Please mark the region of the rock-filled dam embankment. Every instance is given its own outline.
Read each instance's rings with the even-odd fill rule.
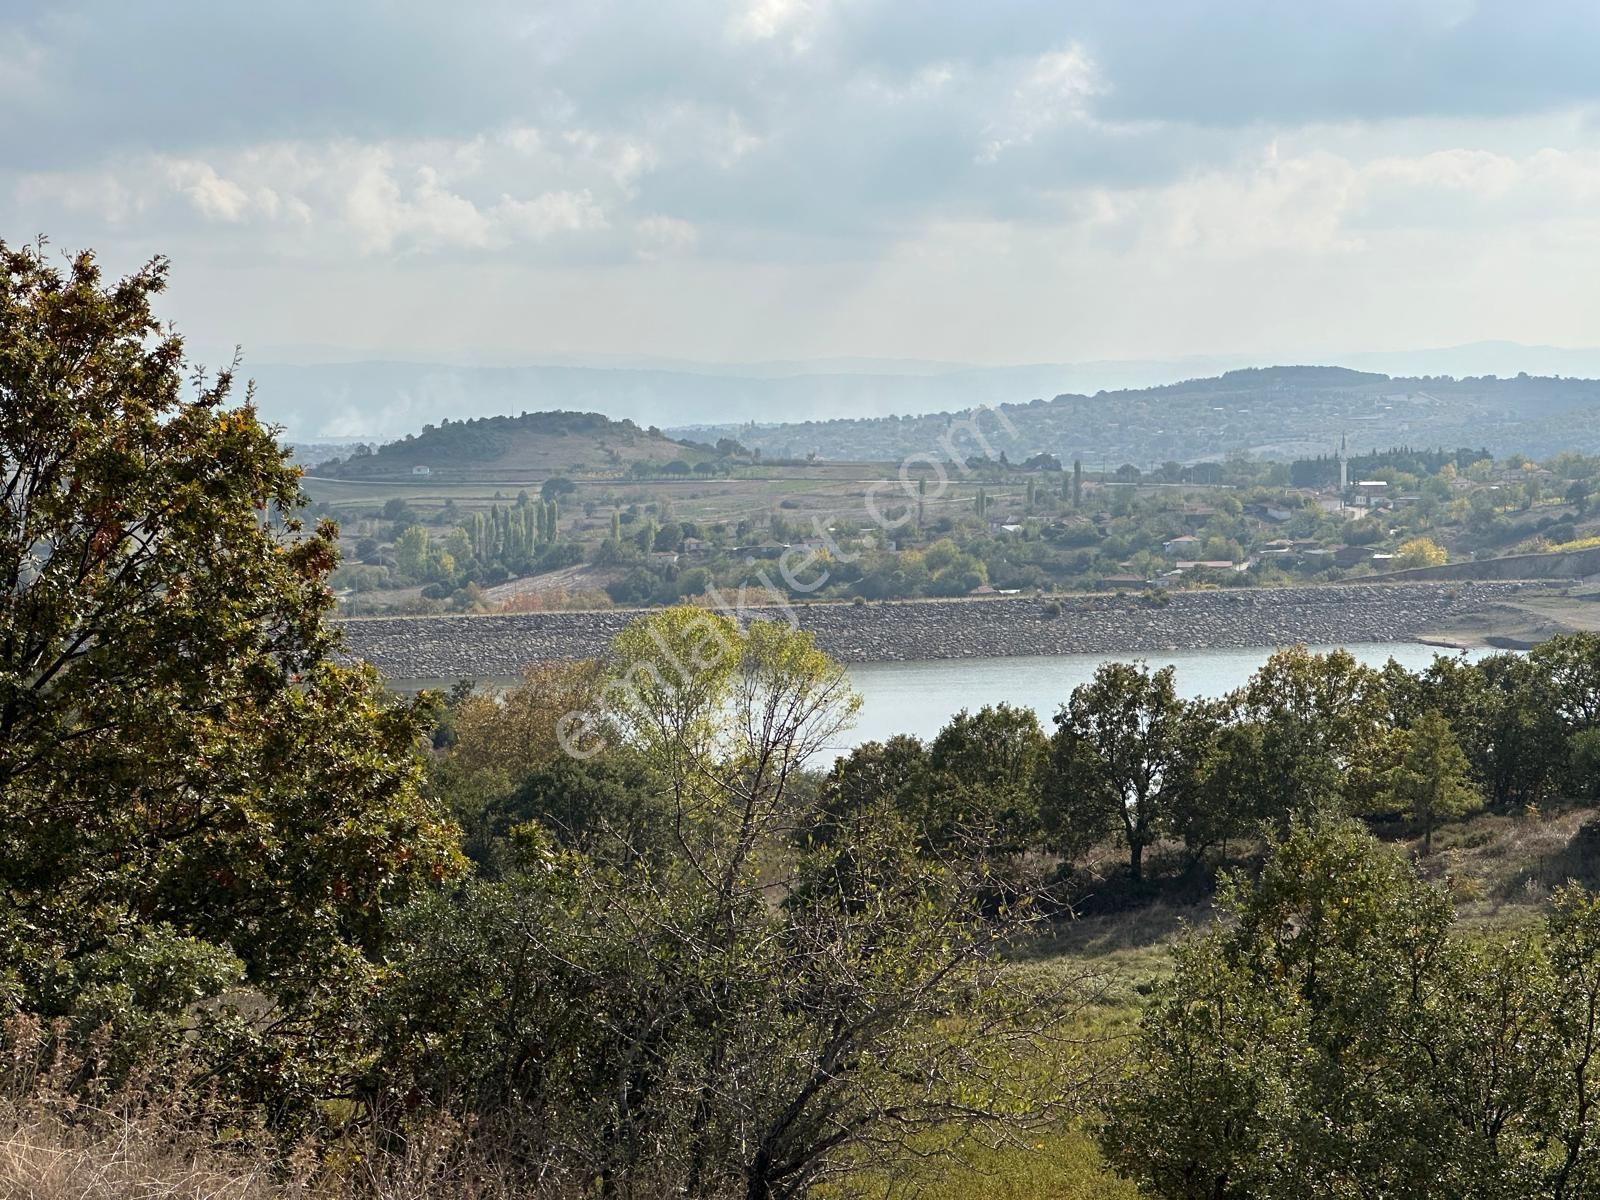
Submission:
[[[1515,595],[1529,585],[1516,582],[1452,582],[1078,596],[798,605],[788,610],[827,652],[846,663],[1084,653],[1123,653],[1351,642],[1407,641]],[[343,622],[349,649],[395,680],[511,677],[531,662],[604,656],[612,638],[639,612],[614,610],[506,615],[367,618]],[[753,607],[733,614],[741,619],[786,619],[783,610]]]

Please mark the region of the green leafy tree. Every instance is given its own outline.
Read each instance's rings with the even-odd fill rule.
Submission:
[[[1341,649],[1318,655],[1300,645],[1275,652],[1235,698],[1243,717],[1261,726],[1261,746],[1271,787],[1263,808],[1280,822],[1293,812],[1304,812],[1330,802],[1345,803],[1348,780],[1361,781],[1352,771],[1373,760],[1375,747],[1386,728],[1387,703],[1382,676]]]
[[[1447,677],[1465,684],[1457,700],[1450,700],[1448,690],[1435,687],[1435,695],[1446,692],[1440,707],[1450,717],[1453,728],[1462,731],[1463,746],[1473,764],[1475,774],[1493,802],[1501,808],[1537,803],[1564,770],[1570,737],[1560,706],[1552,701],[1552,685],[1542,662],[1530,655],[1503,653],[1486,657],[1464,671],[1449,672]],[[1460,716],[1447,706],[1453,702],[1461,711]]]
[[[1591,803],[1600,798],[1600,729],[1588,729],[1573,735],[1568,744],[1567,786],[1571,795]]]
[[[1016,853],[1040,842],[1040,791],[1049,756],[1049,745],[1032,710],[1000,703],[971,713],[962,709],[934,738],[927,749],[930,772],[923,780],[923,802],[917,817],[925,844],[945,851],[980,838],[991,853]]]
[[[906,761],[872,773],[860,751],[848,789],[809,814],[804,769],[855,708],[844,674],[799,631],[759,621],[743,631],[718,613],[674,608],[639,619],[617,638],[609,680],[588,729],[605,729],[610,745],[585,764],[586,792],[601,778],[638,780],[662,820],[650,834],[624,820],[591,821],[534,776],[496,857],[508,869],[497,882],[473,882],[448,902],[429,898],[412,911],[377,1018],[386,1086],[442,1107],[457,1106],[516,1138],[517,1161],[547,1187],[629,1194],[800,1196],[842,1170],[874,1167],[955,1131],[1000,1134],[1055,1112],[1084,1082],[1074,1059],[1050,1032],[1065,1015],[1059,984],[1008,968],[1000,951],[1034,920],[1025,896],[999,915],[982,910],[989,865],[980,845],[952,855],[925,855],[892,795],[923,770],[919,746],[896,746]],[[776,905],[769,881],[780,868],[788,884]],[[662,854],[633,852],[657,835]],[[591,773],[618,752],[624,762]]]
[[[814,841],[831,844],[849,828],[852,816],[875,806],[886,806],[900,815],[910,828],[917,829],[929,785],[930,766],[927,749],[918,738],[899,734],[884,742],[861,743],[835,762],[828,775],[813,818],[804,833]]]
[[[427,530],[419,525],[411,525],[400,534],[396,544],[397,563],[402,573],[413,578],[422,578],[428,573],[430,562],[430,540]]]
[[[1576,480],[1569,485],[1565,494],[1566,500],[1574,506],[1579,518],[1586,516],[1591,498],[1591,486],[1589,482],[1584,480]]]
[[[558,502],[561,497],[574,494],[577,490],[577,485],[572,479],[562,476],[553,476],[546,479],[541,486],[540,493],[542,499],[547,502]]]
[[[627,753],[612,752],[584,762],[561,754],[536,767],[509,792],[489,799],[468,827],[466,849],[487,875],[511,874],[523,864],[518,841],[522,831],[534,823],[560,845],[600,860],[619,855],[623,864],[641,858],[659,861],[670,845],[664,815],[648,773]]]
[[[1230,920],[1177,947],[1174,974],[1143,1017],[1127,1075],[1109,1103],[1099,1139],[1108,1159],[1150,1194],[1184,1200],[1197,1197],[1285,1200],[1307,1196],[1455,1196],[1566,1199],[1588,1195],[1600,1180],[1600,1086],[1593,1061],[1600,1042],[1600,903],[1580,887],[1560,891],[1543,934],[1487,940],[1459,936],[1446,892],[1420,881],[1403,861],[1354,822],[1294,819],[1255,882],[1225,876],[1219,899]]]
[[[1440,821],[1463,816],[1483,806],[1483,797],[1470,779],[1470,765],[1446,719],[1436,711],[1423,712],[1409,728],[1399,732],[1395,763],[1390,769],[1386,780],[1388,797],[1412,820],[1422,826],[1425,850],[1431,850],[1433,832]]]
[[[371,670],[340,665],[327,578],[337,559],[333,524],[304,528],[299,473],[249,403],[230,407],[231,370],[187,389],[181,342],[158,323],[150,307],[168,277],[163,260],[109,285],[88,253],[58,272],[38,247],[0,247],[0,796],[0,994],[26,1010],[88,1026],[109,1022],[149,1039],[178,1035],[201,1003],[251,990],[257,1011],[279,1006],[278,1016],[255,1024],[229,1002],[209,1009],[213,1025],[259,1040],[307,1033],[306,1015],[363,973],[362,955],[382,952],[387,912],[457,865],[453,830],[423,795],[417,744],[430,719],[428,705],[386,702]],[[238,1046],[237,1074],[283,1058]],[[297,1087],[316,1089],[317,1069],[308,1061]]]
[[[1585,632],[1559,635],[1542,642],[1529,653],[1529,660],[1539,671],[1549,687],[1547,699],[1569,734],[1585,729],[1600,727],[1600,635]]]
[[[1096,670],[1093,680],[1076,688],[1056,719],[1058,728],[1052,744],[1052,776],[1045,795],[1046,822],[1065,846],[1104,829],[1116,829],[1128,852],[1130,872],[1135,880],[1142,879],[1144,850],[1168,830],[1181,791],[1193,785],[1194,758],[1185,707],[1176,694],[1171,666],[1152,672],[1144,664],[1106,663]]]
[[[1198,861],[1209,849],[1219,846],[1226,855],[1229,841],[1250,835],[1269,814],[1265,803],[1273,791],[1264,744],[1264,729],[1259,723],[1240,719],[1228,701],[1196,700],[1187,705],[1185,738],[1192,777],[1191,785],[1176,790],[1171,815],[1171,832],[1182,838],[1192,861]]]

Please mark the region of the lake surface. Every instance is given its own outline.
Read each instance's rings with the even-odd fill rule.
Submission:
[[[1108,661],[1142,659],[1153,669],[1173,665],[1177,690],[1184,697],[1219,696],[1240,686],[1271,656],[1272,648],[1151,652],[1143,656],[1129,653],[920,661],[850,665],[849,674],[864,700],[855,725],[835,749],[834,756],[862,743],[904,733],[930,739],[957,711],[1003,702],[1035,709],[1047,733],[1053,729],[1051,719],[1075,686],[1089,681],[1097,667]],[[1379,667],[1390,658],[1413,670],[1428,666],[1438,654],[1459,653],[1417,643],[1356,643],[1343,646],[1362,662]],[[1318,645],[1314,650],[1325,651],[1336,647]]]
[[[1177,690],[1184,697],[1219,696],[1240,686],[1270,657],[1273,647],[1181,651],[929,660],[848,665],[849,674],[863,701],[855,724],[814,766],[824,766],[857,745],[903,733],[931,739],[958,711],[1003,702],[1034,709],[1047,733],[1053,730],[1052,718],[1075,687],[1090,680],[1097,667],[1106,662],[1142,660],[1153,669],[1173,665]],[[1342,646],[1363,663],[1379,667],[1391,658],[1412,671],[1429,665],[1437,655],[1462,653],[1428,645],[1403,643],[1350,643]],[[446,689],[455,681],[446,679],[391,680],[396,689],[411,692],[423,687]],[[513,686],[516,680],[480,679],[480,687],[497,688]],[[1310,649],[1324,652],[1338,647],[1323,644]],[[1488,651],[1468,651],[1474,660]]]

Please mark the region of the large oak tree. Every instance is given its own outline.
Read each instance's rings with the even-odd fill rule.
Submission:
[[[451,828],[423,797],[416,745],[427,707],[385,702],[370,670],[340,663],[327,577],[337,558],[333,525],[303,526],[300,475],[248,399],[235,404],[231,369],[208,377],[185,362],[181,339],[159,324],[151,305],[168,280],[162,259],[110,283],[87,252],[57,266],[43,245],[0,246],[0,994],[30,1012],[174,1031],[193,1024],[196,1002],[243,990],[282,1028],[380,947],[386,910],[457,862]]]

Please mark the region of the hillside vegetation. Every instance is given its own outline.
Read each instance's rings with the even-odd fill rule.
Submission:
[[[1242,451],[1269,458],[1286,459],[1325,452],[1347,434],[1353,450],[1392,445],[1485,446],[1498,455],[1517,451],[1540,458],[1563,450],[1600,451],[1600,380],[1541,377],[1403,378],[1326,366],[1282,366],[1238,371],[1156,387],[1082,395],[1070,394],[997,406],[1014,432],[990,432],[996,450],[1013,456],[1043,452],[1113,468],[1125,462],[1144,468],[1167,461],[1186,463]],[[968,410],[867,419],[701,426],[676,431],[701,441],[729,435],[770,455],[815,455],[824,459],[893,459],[930,452],[947,432],[973,416]]]
[[[305,523],[301,476],[227,374],[197,380],[149,303],[167,282],[164,261],[108,286],[88,253],[58,269],[41,247],[0,250],[0,1123],[0,1195],[40,1200],[171,1196],[442,1200],[824,1200],[863,1195],[1160,1196],[1166,1200],[1458,1196],[1484,1200],[1579,1200],[1600,1190],[1600,635],[1557,636],[1527,653],[1441,658],[1419,671],[1286,647],[1228,696],[1186,699],[1171,668],[1110,661],[1066,695],[1048,734],[1032,710],[1002,703],[956,714],[933,738],[865,743],[822,770],[861,704],[847,673],[800,628],[679,605],[642,614],[619,629],[604,660],[538,664],[507,694],[388,695],[372,668],[353,664],[330,621],[337,529]],[[458,528],[463,555],[547,554],[559,548],[560,488]],[[401,550],[443,570],[454,553],[408,525]],[[1078,923],[1121,915],[1125,937],[1093,943]]]
[[[350,457],[322,463],[315,468],[319,475],[360,480],[408,479],[419,466],[446,479],[465,480],[569,474],[616,473],[636,462],[685,462],[691,465],[707,457],[706,451],[674,441],[653,428],[643,429],[628,420],[614,421],[599,413],[552,411],[458,421],[444,420],[437,426],[426,425],[421,433],[371,449],[361,445]]]

